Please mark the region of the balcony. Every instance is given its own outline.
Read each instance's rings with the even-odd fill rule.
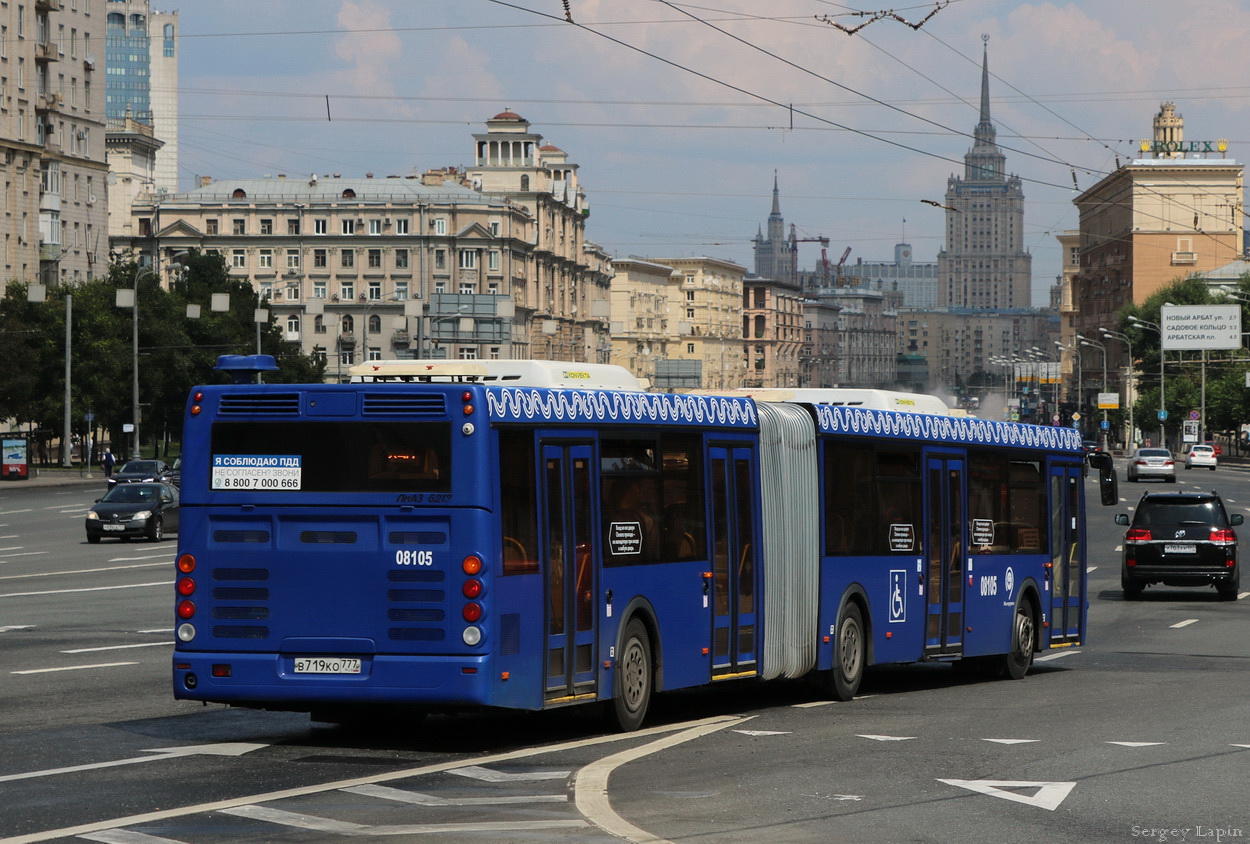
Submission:
[[[35,52],[34,57],[37,62],[59,61],[59,51],[55,44],[43,41],[40,41],[35,43]]]
[[[1173,252],[1171,263],[1174,265],[1192,265],[1197,263],[1197,254],[1194,252]]]
[[[36,104],[36,111],[40,113],[50,111],[59,110],[63,99],[59,93],[51,92],[39,94]]]

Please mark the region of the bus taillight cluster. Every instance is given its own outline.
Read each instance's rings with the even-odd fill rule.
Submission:
[[[191,621],[196,611],[196,606],[192,598],[196,589],[196,582],[192,575],[196,566],[195,557],[190,553],[180,555],[177,561],[177,566],[180,576],[176,584],[176,590],[178,597],[176,608],[176,615],[182,621],[177,630],[177,635],[180,641],[189,642],[196,636],[196,630]]]
[[[468,577],[462,585],[462,594],[469,600],[462,609],[462,618],[471,625],[466,627],[462,634],[463,641],[470,646],[477,645],[482,639],[481,629],[475,625],[483,618],[483,606],[477,602],[484,590],[483,582],[477,577],[482,573],[483,565],[481,558],[475,555],[467,555],[462,562],[462,570]]]

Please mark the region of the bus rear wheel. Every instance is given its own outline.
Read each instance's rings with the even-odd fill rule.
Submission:
[[[848,602],[841,615],[835,629],[831,689],[834,698],[839,701],[850,701],[857,692],[862,680],[866,659],[866,647],[862,614],[857,604]]]
[[[1031,601],[1027,599],[1020,602],[1016,609],[1012,630],[1011,650],[1003,659],[1003,673],[1008,679],[1015,680],[1023,679],[1032,665],[1036,640],[1036,630]]]
[[[645,625],[635,617],[625,627],[620,655],[616,666],[612,707],[612,716],[615,724],[623,733],[638,730],[645,718],[651,698],[653,678],[650,638]]]

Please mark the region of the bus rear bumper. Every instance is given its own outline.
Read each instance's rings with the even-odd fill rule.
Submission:
[[[193,653],[177,651],[173,658],[173,690],[174,698],[276,709],[304,709],[327,703],[378,704],[399,703],[438,706],[487,706],[490,697],[489,656],[448,656],[374,655],[359,657],[359,673],[296,673],[296,658],[288,655],[235,653]],[[342,660],[335,660],[337,670],[346,670]]]

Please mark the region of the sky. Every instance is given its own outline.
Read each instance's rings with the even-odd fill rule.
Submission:
[[[943,200],[949,177],[960,175],[978,118],[983,48],[988,52],[992,117],[1009,171],[1023,179],[1025,246],[1033,255],[1033,302],[1043,306],[1062,266],[1055,234],[1078,228],[1074,197],[1135,156],[1162,102],[1173,101],[1185,122],[1185,140],[1229,140],[1228,158],[1250,158],[1250,83],[1250,5],[1242,0],[1090,0],[1078,3],[963,0],[897,5],[819,0],[614,0],[213,0],[180,7],[180,181],[186,190],[199,175],[220,179],[310,174],[384,177],[473,164],[473,136],[493,115],[510,108],[576,163],[591,210],[585,235],[616,257],[672,258],[707,255],[754,268],[752,240],[768,220],[775,177],[785,220],[801,238],[829,238],[829,260],[889,261],[896,243],[909,241],[916,261],[935,261],[944,239]],[[814,269],[821,256],[820,242],[802,242],[799,266]]]

